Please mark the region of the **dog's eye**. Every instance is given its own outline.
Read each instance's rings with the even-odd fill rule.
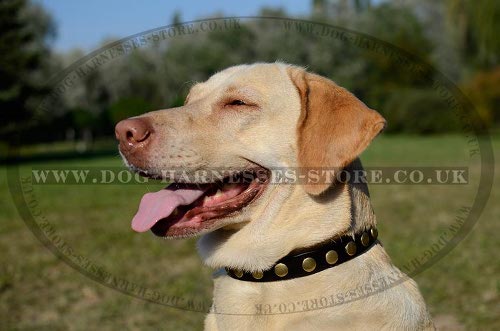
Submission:
[[[246,105],[246,103],[244,101],[236,99],[237,100],[234,100],[228,103],[227,105],[233,106],[237,106]]]

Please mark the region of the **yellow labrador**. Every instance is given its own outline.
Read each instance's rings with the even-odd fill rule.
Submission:
[[[139,232],[151,230],[157,235],[174,238],[202,235],[198,247],[206,265],[222,270],[216,274],[212,312],[206,316],[205,330],[425,330],[434,328],[417,285],[394,266],[377,239],[376,220],[371,207],[366,183],[340,179],[339,173],[351,174],[362,169],[357,157],[385,126],[385,120],[346,90],[327,79],[294,66],[281,63],[257,64],[231,67],[214,75],[207,81],[193,86],[182,107],[152,112],[120,122],[116,127],[116,135],[120,142],[119,148],[127,166],[145,176],[168,179],[175,182],[167,188],[144,196],[132,223],[133,229]],[[278,181],[284,170],[293,181]]]

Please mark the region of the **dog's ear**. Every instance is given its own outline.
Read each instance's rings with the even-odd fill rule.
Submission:
[[[369,108],[351,93],[330,80],[298,68],[290,67],[289,74],[299,93],[301,100],[301,112],[297,127],[298,143],[298,164],[303,170],[312,169],[334,169],[334,174],[353,161],[385,127],[386,121],[379,113]],[[322,193],[331,185],[324,176],[320,176],[320,181],[303,185],[307,193],[315,195]]]

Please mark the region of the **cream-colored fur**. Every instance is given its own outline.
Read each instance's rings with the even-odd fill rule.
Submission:
[[[302,91],[293,75],[307,75],[303,69],[280,63],[236,66],[217,73],[204,83],[196,84],[190,92],[184,106],[177,109],[148,113],[143,116],[150,118],[159,142],[152,145],[137,167],[159,176],[162,169],[176,166],[194,170],[212,167],[232,167],[239,169],[256,164],[266,168],[296,167],[304,163],[298,160],[298,125],[304,105]],[[265,283],[246,282],[233,279],[221,272],[215,279],[213,311],[206,316],[205,330],[416,330],[433,329],[432,323],[416,284],[405,276],[393,265],[380,244],[376,244],[366,253],[339,266],[305,277],[284,281]],[[259,199],[245,208],[242,213],[224,219],[217,230],[203,234],[198,246],[200,254],[207,265],[217,269],[225,267],[238,268],[248,271],[266,270],[282,257],[296,249],[313,245],[342,234],[352,234],[361,229],[376,223],[365,184],[337,184],[320,195],[307,193],[302,185],[268,185]],[[269,307],[276,313],[281,304],[296,310],[292,314],[260,314],[262,307]],[[235,109],[226,107],[223,100],[242,99],[254,106]],[[325,300],[343,296],[344,302],[337,302],[329,307],[318,309],[313,300]],[[381,286],[377,279],[403,279],[394,286]],[[366,296],[355,294],[356,289],[368,287],[376,292]],[[349,170],[361,169],[360,161],[349,160]],[[312,309],[303,312],[305,303],[309,302]],[[379,284],[379,291],[373,290],[375,283]],[[342,121],[342,116],[332,120]]]

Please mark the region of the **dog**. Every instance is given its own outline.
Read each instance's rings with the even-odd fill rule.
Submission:
[[[351,93],[328,79],[296,66],[282,63],[259,63],[231,67],[215,74],[206,81],[193,85],[182,107],[151,112],[119,122],[116,126],[116,135],[124,162],[132,170],[148,177],[168,179],[174,183],[165,189],[144,195],[131,226],[137,232],[151,231],[157,235],[169,238],[182,238],[200,235],[198,250],[205,264],[215,269],[213,306],[205,321],[205,330],[433,330],[434,326],[416,283],[394,266],[377,238],[376,219],[370,203],[367,185],[364,181],[341,180],[339,174],[349,177],[362,169],[358,156],[385,127],[386,121],[379,113],[369,108]],[[295,181],[279,182],[275,177],[279,169],[291,169]],[[228,173],[210,180],[201,175],[214,169],[223,169]],[[328,169],[329,181],[319,169]],[[315,169],[313,177],[306,176]]]

